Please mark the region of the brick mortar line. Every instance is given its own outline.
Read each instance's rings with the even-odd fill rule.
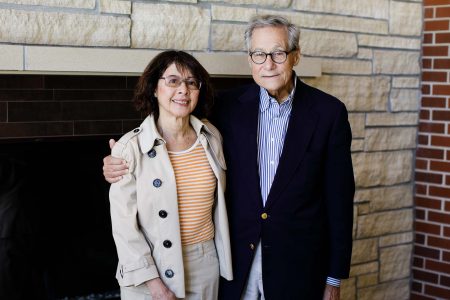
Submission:
[[[431,212],[440,213],[444,213],[445,215],[445,211],[434,209],[428,207],[424,207],[418,206],[416,204],[415,208],[419,208],[425,212],[426,212],[426,219],[417,219],[420,221],[424,221],[428,222],[432,224],[447,226],[450,226],[450,224],[443,224],[442,222],[432,221],[428,219],[428,213]],[[435,200],[434,198],[433,200]]]
[[[446,273],[438,271],[427,269],[426,268],[422,269],[422,270],[426,270],[435,275],[444,276],[448,277],[450,274],[450,273]],[[447,289],[450,289],[450,287],[447,287]],[[417,270],[420,271],[421,271],[421,270]],[[419,257],[421,257],[420,255]]]
[[[427,219],[417,219],[418,222],[427,223],[432,224],[430,225],[435,225],[442,226],[444,226],[440,228],[448,227],[450,224],[446,224],[447,226],[441,222],[432,221],[427,218]],[[429,208],[424,208],[423,210],[427,212],[427,216],[428,218],[428,212],[432,211],[430,212],[442,213],[442,211],[435,211]],[[434,238],[435,237],[434,234],[429,233],[425,233],[421,232],[423,234],[428,235],[432,234]],[[440,234],[440,235],[436,236],[439,237],[444,237],[444,236]],[[446,238],[450,238],[450,237],[448,237]],[[420,208],[422,208],[421,206]]]

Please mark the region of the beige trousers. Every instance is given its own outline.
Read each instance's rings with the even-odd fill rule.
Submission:
[[[265,300],[263,289],[262,266],[261,243],[260,241],[257,246],[250,271],[244,291],[241,297],[241,300]]]
[[[186,297],[183,299],[192,300],[216,300],[218,297],[219,273],[219,266],[217,253],[213,240],[192,245],[183,246],[183,261],[184,265]],[[134,287],[135,286],[121,287],[121,300],[152,300],[148,287],[144,284]]]

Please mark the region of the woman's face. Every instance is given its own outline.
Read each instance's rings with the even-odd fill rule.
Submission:
[[[159,79],[155,94],[158,100],[159,112],[160,117],[172,117],[181,118],[188,117],[194,110],[198,102],[198,98],[201,90],[194,88],[199,87],[199,83],[198,79],[194,78],[190,71],[187,70],[182,73],[178,70],[175,64],[173,63],[166,69],[161,77],[166,79]]]

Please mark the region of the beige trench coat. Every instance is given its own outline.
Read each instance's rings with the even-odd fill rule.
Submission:
[[[185,286],[183,262],[175,176],[164,141],[157,130],[153,116],[148,116],[139,127],[124,135],[115,145],[112,150],[112,156],[122,158],[129,163],[129,173],[120,181],[111,185],[109,196],[110,200],[113,235],[118,253],[119,261],[116,277],[121,286],[137,286],[149,280],[159,276],[172,292],[179,298],[185,297]],[[215,227],[215,243],[219,259],[220,275],[228,280],[232,280],[232,269],[228,222],[224,196],[225,186],[225,173],[226,167],[223,155],[220,132],[207,121],[203,122],[191,115],[190,121],[205,151],[210,164],[217,179],[216,197],[213,214],[213,220]],[[168,249],[163,245],[164,241],[170,241],[171,245]]]

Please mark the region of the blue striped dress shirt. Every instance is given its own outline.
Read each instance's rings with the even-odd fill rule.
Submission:
[[[261,87],[260,92],[259,122],[258,125],[258,160],[260,180],[260,186],[262,195],[263,205],[265,206],[278,165],[283,148],[285,138],[292,109],[292,104],[297,81],[294,79],[294,87],[287,99],[280,104],[276,99],[270,96],[267,90]],[[339,279],[328,277],[327,284],[339,287],[341,283]]]

